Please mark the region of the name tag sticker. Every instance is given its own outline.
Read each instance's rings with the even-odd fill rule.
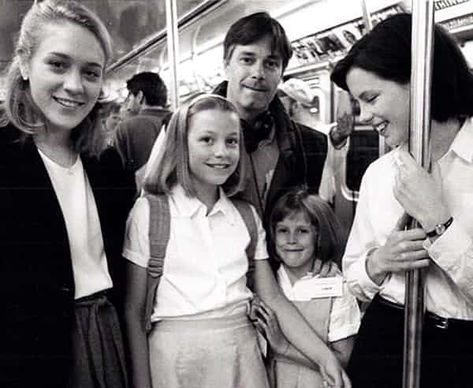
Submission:
[[[316,298],[339,297],[343,295],[343,278],[339,276],[334,277],[303,279],[297,282],[293,290],[294,294],[294,300],[299,301],[305,301]]]

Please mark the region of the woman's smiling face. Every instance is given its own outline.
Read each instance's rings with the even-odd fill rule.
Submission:
[[[394,147],[406,142],[408,140],[409,126],[409,99],[410,93],[409,84],[405,85],[378,77],[375,73],[367,71],[357,67],[354,67],[348,71],[346,78],[346,82],[351,93],[360,105],[360,121],[373,125],[378,132],[385,138],[386,142],[389,146]]]
[[[46,120],[46,126],[49,131],[64,130],[69,130],[79,125],[90,112],[96,103],[102,87],[105,62],[105,55],[99,41],[92,32],[79,25],[69,22],[47,24],[42,29],[36,49],[28,63],[23,68],[22,74],[28,77],[32,98]]]

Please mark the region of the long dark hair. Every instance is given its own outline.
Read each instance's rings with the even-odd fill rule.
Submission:
[[[410,82],[411,66],[411,42],[412,18],[410,14],[397,14],[381,22],[368,34],[355,43],[347,55],[336,64],[331,76],[332,81],[340,87],[348,91],[348,86],[346,82],[347,74],[354,66],[373,73],[381,78],[406,85]],[[433,119],[439,122],[444,122],[452,118],[473,117],[473,76],[459,47],[452,36],[441,26],[435,24],[434,37],[434,62],[432,80],[432,105],[431,109]]]

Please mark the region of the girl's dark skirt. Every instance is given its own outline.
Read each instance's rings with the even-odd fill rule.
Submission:
[[[123,388],[128,387],[122,336],[119,321],[114,306],[108,301],[105,291],[76,300],[74,311],[75,317],[73,331],[73,361],[71,383],[71,388]]]
[[[371,303],[363,318],[347,371],[352,382],[353,388],[402,388],[404,317],[404,308],[377,296]],[[421,373],[420,384],[422,388],[464,388],[473,386],[473,321],[469,321],[453,319],[444,319],[426,311],[424,319],[421,360]]]

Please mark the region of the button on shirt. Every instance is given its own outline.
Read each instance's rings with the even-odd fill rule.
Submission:
[[[454,220],[446,232],[432,243],[428,239],[423,243],[432,261],[426,272],[425,302],[427,310],[443,317],[473,320],[473,129],[472,119],[467,119],[459,131],[446,154],[438,160],[436,168],[438,172],[436,179],[440,181],[445,201]],[[395,160],[398,148],[380,158],[369,166],[362,180],[358,205],[352,229],[348,241],[343,261],[343,267],[350,289],[360,300],[369,301],[378,293],[385,299],[400,304],[404,303],[405,273],[390,273],[379,287],[370,278],[366,271],[366,257],[373,249],[383,246],[404,210],[394,197],[393,191],[396,168]]]
[[[158,288],[155,308],[151,320],[184,318],[188,319],[211,318],[229,315],[246,310],[248,302],[252,295],[251,291],[246,287],[246,275],[248,267],[248,261],[245,250],[250,241],[250,236],[245,224],[238,211],[220,189],[220,197],[208,215],[206,206],[196,198],[187,197],[182,187],[178,185],[173,189],[169,199],[171,220],[170,237],[164,262],[163,274]],[[139,198],[132,209],[128,220],[123,255],[129,260],[139,266],[146,268],[150,257],[148,236],[149,230],[149,205],[146,198]],[[264,230],[254,208],[252,208],[257,223],[258,239],[255,255],[255,260],[267,259]]]

